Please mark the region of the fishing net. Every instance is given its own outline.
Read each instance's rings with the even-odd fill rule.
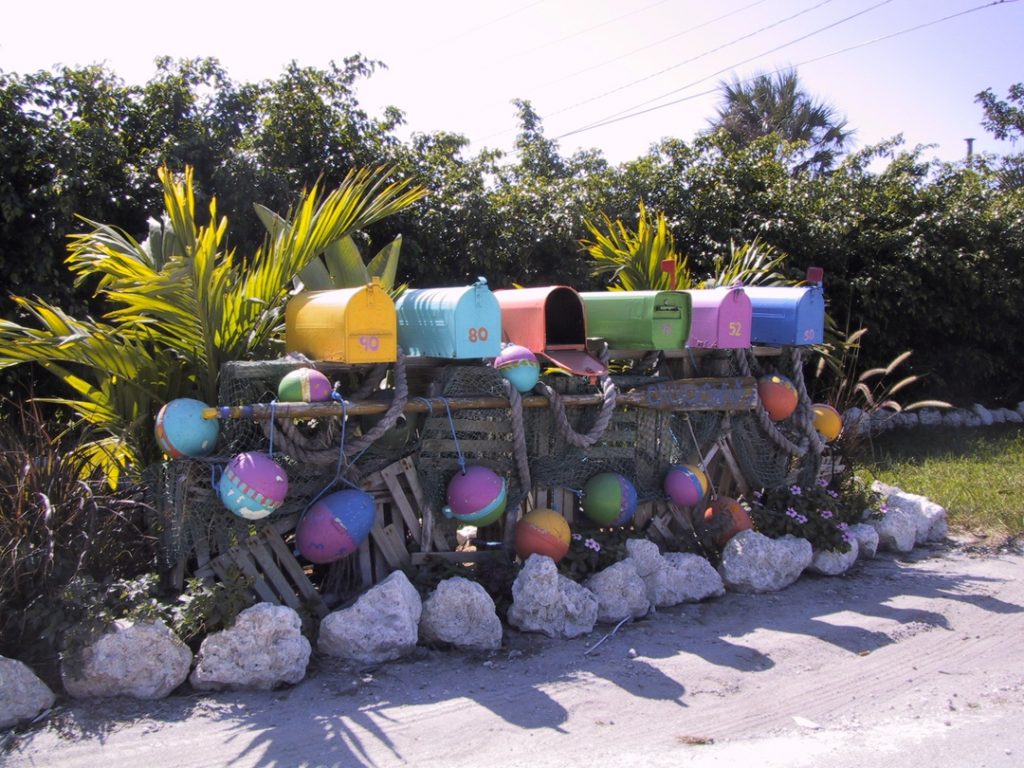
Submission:
[[[212,457],[165,462],[150,469],[154,505],[160,512],[166,564],[213,557],[263,525],[276,525],[281,532],[289,529],[318,494],[352,485],[407,456],[414,456],[416,471],[435,524],[449,541],[456,522],[441,517],[448,483],[461,466],[483,465],[505,478],[507,487],[506,544],[522,503],[534,489],[564,489],[578,494],[589,479],[600,472],[617,472],[634,483],[640,503],[663,501],[662,478],[670,464],[697,463],[730,426],[722,412],[673,412],[619,404],[619,394],[668,380],[663,376],[619,375],[592,382],[582,377],[546,376],[531,395],[544,395],[549,406],[524,408],[520,394],[490,366],[453,364],[437,367],[416,367],[407,372],[402,358],[393,366],[354,366],[324,363],[311,364],[329,376],[341,398],[351,403],[383,396],[389,407],[383,418],[372,425],[357,417],[334,416],[311,419],[222,419],[218,453]],[[222,467],[239,451],[270,451],[289,476],[289,492],[283,507],[264,520],[249,523],[236,517],[221,504],[216,488]],[[278,360],[227,364],[221,372],[219,406],[274,403],[278,383],[287,372],[310,361],[287,358]],[[745,415],[732,416],[735,447],[750,442],[753,448],[736,448],[746,473],[774,481],[778,449],[768,449],[756,422]],[[398,421],[386,419],[418,401],[425,410],[407,441],[392,442],[383,438]],[[450,402],[470,398],[502,398],[508,407],[450,408]],[[571,400],[578,395],[590,396],[586,405]],[[761,464],[763,454],[772,460]]]
[[[792,482],[809,485],[816,477],[821,465],[821,457],[824,446],[813,424],[813,410],[804,383],[802,367],[803,363],[800,348],[787,348],[775,359],[774,370],[790,378],[797,390],[798,398],[797,408],[789,418],[773,422],[759,400],[753,411],[734,415],[731,420],[730,444],[735,458],[744,477],[751,487],[771,489]],[[759,376],[769,372],[749,350],[737,350],[732,359],[734,375]]]

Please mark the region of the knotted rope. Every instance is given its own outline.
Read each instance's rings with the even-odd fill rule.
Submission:
[[[793,415],[793,422],[800,436],[800,442],[796,443],[784,435],[771,419],[764,407],[759,396],[754,412],[763,431],[779,450],[789,455],[802,459],[810,452],[814,456],[820,456],[825,447],[814,426],[814,411],[804,378],[804,368],[801,347],[791,347],[790,352],[793,384],[797,391],[797,409]],[[758,362],[751,349],[738,349],[736,357],[736,361],[742,376],[757,376]]]
[[[569,422],[564,405],[559,394],[545,382],[539,382],[535,387],[535,391],[540,391],[549,401],[559,433],[568,444],[581,448],[589,448],[598,442],[607,430],[614,412],[618,391],[608,374],[599,378],[599,385],[602,391],[603,399],[600,412],[592,428],[585,434],[577,433]],[[608,346],[605,344],[599,357],[602,363],[607,367]]]
[[[529,466],[529,459],[526,441],[526,432],[524,422],[521,396],[519,392],[511,382],[503,378],[502,383],[510,402],[510,410],[513,441],[513,451],[519,477],[519,485],[524,492],[528,493],[532,485]]]

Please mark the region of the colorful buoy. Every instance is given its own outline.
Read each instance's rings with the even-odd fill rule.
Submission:
[[[179,398],[170,401],[160,408],[155,421],[155,437],[162,451],[172,458],[193,457],[201,457],[211,455],[216,448],[219,432],[219,421],[215,419],[205,419],[202,414],[209,407],[201,401],[189,398]]]
[[[317,501],[306,511],[296,528],[296,545],[299,552],[305,559],[313,563],[322,564],[333,562],[355,552],[368,537],[375,518],[373,497],[361,490],[349,489],[331,494]]]
[[[494,361],[494,366],[501,376],[510,381],[515,388],[521,393],[526,393],[532,390],[539,380],[540,372],[540,366],[534,353],[525,347],[513,344],[509,344],[504,347]]]
[[[772,421],[780,421],[789,417],[796,409],[798,402],[798,393],[792,382],[786,377],[779,374],[772,374],[759,379],[757,385],[758,396]]]
[[[664,491],[674,504],[683,507],[691,507],[696,506],[702,502],[706,496],[709,486],[709,482],[705,473],[698,466],[686,464],[671,467],[666,474],[663,484]]]
[[[494,522],[500,518],[506,508],[507,492],[505,480],[490,469],[482,466],[470,466],[463,472],[457,472],[448,484],[447,493],[447,505],[442,510],[445,517],[454,518],[461,523],[483,526]]]
[[[245,452],[237,455],[228,463],[222,474],[219,485],[221,500],[232,513],[246,520],[259,520],[273,513],[283,504],[288,491],[288,479],[286,471],[266,454],[255,452]]]
[[[333,389],[331,383],[325,374],[313,368],[298,368],[285,375],[278,384],[278,399],[283,402],[321,402],[330,400]]]
[[[821,403],[812,405],[813,413],[813,425],[826,441],[830,442],[838,438],[842,430],[843,425],[841,416],[837,409],[830,405]]]
[[[594,476],[587,481],[583,488],[582,507],[584,513],[594,522],[600,525],[615,526],[625,525],[631,521],[636,510],[637,502],[637,492],[633,484],[621,474],[610,472],[605,472]]]
[[[568,553],[571,536],[569,525],[560,514],[550,509],[540,508],[526,514],[516,525],[514,540],[514,548],[518,556],[525,561],[532,553],[548,556],[557,563]]]
[[[735,499],[728,497],[719,497],[704,512],[704,525],[716,533],[716,540],[720,548],[724,547],[732,537],[743,530],[752,529],[752,522],[746,509]]]

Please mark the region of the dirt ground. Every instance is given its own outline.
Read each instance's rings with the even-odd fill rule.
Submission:
[[[362,669],[315,657],[304,683],[269,693],[183,694],[156,703],[127,700],[62,701],[43,722],[9,734],[0,762],[9,768],[36,766],[127,768],[411,766],[734,766],[938,766],[1006,767],[1024,766],[1024,552],[1018,544],[987,548],[961,540],[915,550],[911,555],[862,561],[843,577],[803,576],[795,585],[771,596],[730,594],[712,601],[660,611],[616,631],[601,625],[588,637],[563,642],[508,630],[503,650],[489,655],[423,649],[406,661]]]

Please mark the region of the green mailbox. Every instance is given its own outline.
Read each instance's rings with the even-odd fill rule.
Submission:
[[[691,324],[691,296],[684,291],[608,291],[580,293],[586,308],[588,336],[605,339],[612,349],[660,350],[680,349],[686,346]]]

